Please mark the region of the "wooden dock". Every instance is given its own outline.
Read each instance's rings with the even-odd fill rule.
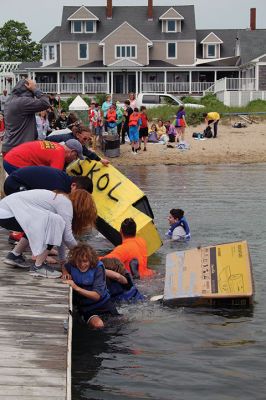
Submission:
[[[60,280],[31,277],[27,271],[6,265],[1,260],[10,249],[7,243],[7,232],[0,229],[0,400],[42,400],[46,399],[57,400],[71,400],[71,350],[72,318],[69,313],[70,306],[72,299],[72,293],[67,286],[62,284]]]

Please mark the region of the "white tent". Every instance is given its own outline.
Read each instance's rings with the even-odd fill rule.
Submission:
[[[77,111],[88,110],[89,107],[87,103],[78,95],[69,106],[69,111]]]

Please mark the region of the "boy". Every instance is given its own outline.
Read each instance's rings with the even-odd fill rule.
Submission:
[[[166,234],[167,238],[174,240],[189,240],[191,236],[190,233],[190,229],[188,224],[184,216],[184,211],[180,209],[171,209],[168,218],[170,228]]]
[[[132,114],[130,115],[129,120],[129,136],[133,154],[137,154],[137,152],[139,148],[139,131],[141,123],[141,120],[138,108],[134,108],[134,110]]]
[[[139,150],[141,150],[141,143],[143,139],[144,145],[144,151],[147,151],[148,132],[148,120],[146,112],[146,108],[145,106],[141,106],[140,111],[140,115],[141,123],[139,131]]]

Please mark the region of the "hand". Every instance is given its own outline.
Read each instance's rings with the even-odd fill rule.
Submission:
[[[74,290],[76,286],[76,285],[73,280],[69,279],[65,279],[67,280],[63,280],[63,283],[67,284],[73,288]]]
[[[65,280],[72,280],[72,278],[71,274],[67,273],[63,273],[62,275],[62,279]]]
[[[104,166],[108,166],[110,162],[109,160],[105,159],[101,159],[100,161]]]
[[[25,85],[27,89],[33,92],[36,90],[36,83],[35,81],[30,79],[26,79],[25,81]]]

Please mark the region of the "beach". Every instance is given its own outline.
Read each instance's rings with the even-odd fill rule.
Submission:
[[[114,166],[125,165],[152,165],[163,164],[167,165],[172,164],[176,165],[209,164],[252,163],[257,163],[266,162],[266,122],[262,121],[255,123],[249,124],[244,128],[232,128],[233,123],[240,120],[232,119],[231,120],[221,121],[218,128],[218,137],[214,139],[197,140],[192,137],[193,132],[203,132],[206,125],[202,124],[196,127],[191,126],[186,129],[185,140],[190,146],[190,150],[180,150],[176,148],[169,148],[165,145],[149,143],[148,144],[146,153],[142,150],[136,155],[132,154],[129,144],[121,145],[120,149],[121,153],[120,157],[110,159]]]

